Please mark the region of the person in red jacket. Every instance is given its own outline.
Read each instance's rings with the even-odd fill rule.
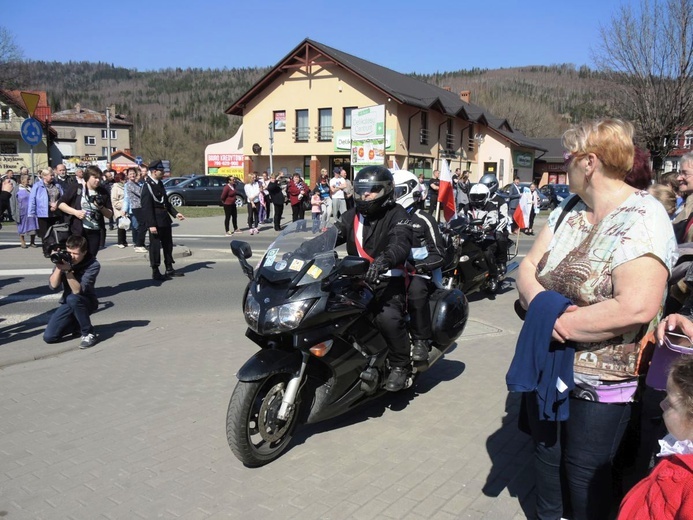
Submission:
[[[301,178],[300,174],[294,174],[287,187],[287,194],[289,198],[292,210],[292,222],[296,222],[296,221],[304,218],[305,208],[303,204],[303,198],[307,196],[309,190]]]
[[[659,441],[661,447],[659,455],[662,459],[655,467],[650,475],[635,485],[622,501],[618,520],[675,520],[693,519],[693,356],[684,356],[673,362],[667,382],[667,396],[662,402],[663,418],[669,434]]]
[[[235,189],[236,178],[230,175],[227,179],[227,183],[224,187],[221,196],[221,202],[224,208],[225,214],[224,227],[225,225],[225,232],[227,236],[231,235],[235,233],[240,233],[238,229],[237,217],[236,194],[236,187]],[[234,230],[230,233],[229,222],[231,219]]]

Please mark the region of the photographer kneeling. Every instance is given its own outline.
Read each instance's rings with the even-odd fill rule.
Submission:
[[[44,333],[43,338],[46,343],[54,343],[60,341],[64,336],[74,334],[78,331],[81,335],[80,348],[84,349],[95,345],[98,340],[94,334],[90,316],[97,309],[98,301],[95,292],[95,282],[100,270],[100,264],[93,255],[88,252],[87,241],[83,236],[72,235],[67,240],[64,247],[53,252],[50,256],[51,261],[56,264],[49,280],[50,289],[57,290],[62,284],[63,292],[58,309],[51,317]]]

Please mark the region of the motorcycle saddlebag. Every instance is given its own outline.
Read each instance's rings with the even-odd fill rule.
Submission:
[[[432,340],[435,345],[446,348],[454,342],[462,333],[466,325],[469,311],[468,306],[468,302],[463,292],[457,289],[447,290],[437,288],[431,296],[430,301],[431,318],[433,334]]]

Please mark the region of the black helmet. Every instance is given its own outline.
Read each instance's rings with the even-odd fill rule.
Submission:
[[[374,217],[382,210],[394,205],[394,181],[393,176],[387,168],[380,166],[367,166],[359,171],[353,182],[355,206],[357,212],[368,217]],[[364,199],[368,194],[368,200]],[[369,194],[375,194],[374,197]]]
[[[487,173],[480,178],[479,183],[484,185],[488,188],[491,195],[494,195],[498,189],[499,185],[498,181],[495,175],[491,173]]]

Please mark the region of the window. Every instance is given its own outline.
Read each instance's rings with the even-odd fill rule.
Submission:
[[[105,140],[105,139],[109,138],[107,136],[108,134],[106,129],[102,129],[104,130],[101,130],[101,138]],[[115,130],[110,130],[111,139],[117,139],[117,131]]]
[[[419,141],[421,145],[428,145],[428,129],[427,112],[421,112],[421,122],[420,137]]]
[[[455,147],[454,141],[453,126],[453,122],[452,118],[447,120],[447,125],[446,140],[445,145],[446,149],[454,149]]]
[[[95,136],[84,136],[84,144],[87,145],[93,145],[97,144],[95,142],[96,139]]]
[[[358,107],[346,107],[344,108],[343,109],[343,129],[347,129],[351,128],[352,120],[352,116],[351,114],[352,110],[356,109]]]
[[[0,142],[0,154],[18,154],[18,146],[17,141],[4,140]]]
[[[107,156],[108,154],[108,147],[102,147],[102,151],[101,155],[103,156]],[[112,147],[111,150],[111,154],[115,153],[117,149],[116,147]]]
[[[274,132],[284,132],[286,129],[286,111],[282,110],[283,111],[273,111]]]
[[[689,148],[693,147],[693,131],[686,131],[684,135],[684,148]]]
[[[295,136],[295,141],[300,142],[306,142],[309,140],[309,136],[310,132],[308,118],[309,113],[307,109],[303,109],[301,110],[296,110],[296,121]]]
[[[319,111],[318,141],[331,141],[333,137],[332,116],[332,108],[319,109]]]
[[[10,121],[10,108],[8,107],[2,107],[0,111],[0,120],[5,121]]]
[[[189,187],[197,188],[206,187],[208,186],[208,178],[206,177],[199,177],[190,182]]]

